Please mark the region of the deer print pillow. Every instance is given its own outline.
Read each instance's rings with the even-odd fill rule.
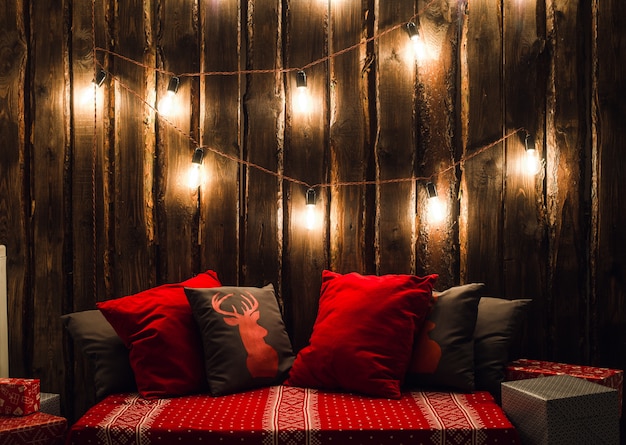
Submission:
[[[205,367],[210,393],[215,396],[233,393],[257,387],[278,384],[284,380],[294,360],[292,348],[277,302],[273,286],[271,284],[262,288],[248,287],[224,287],[205,289],[184,289],[201,334],[205,359]]]

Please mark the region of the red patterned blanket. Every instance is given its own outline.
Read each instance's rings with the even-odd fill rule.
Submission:
[[[229,444],[305,444],[310,445],[333,444],[399,444],[406,443],[441,444],[519,444],[518,434],[501,409],[487,392],[464,394],[441,392],[405,392],[400,400],[379,399],[356,395],[284,386],[276,386],[220,397],[198,395],[168,399],[146,400],[135,394],[109,396],[89,410],[72,428],[67,439],[67,445],[92,444],[127,445],[212,443]]]

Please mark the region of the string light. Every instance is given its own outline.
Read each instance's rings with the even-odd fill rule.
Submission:
[[[158,112],[164,116],[168,116],[173,114],[175,108],[174,105],[174,99],[176,94],[177,94],[180,83],[180,77],[172,77],[169,82],[166,95],[160,100],[158,107]]]
[[[295,105],[295,110],[301,113],[306,113],[310,112],[312,107],[312,103],[310,95],[308,90],[306,73],[301,70],[296,73],[296,84]]]
[[[410,20],[406,25],[406,30],[412,43],[415,57],[418,61],[426,59],[427,52],[424,44],[420,36],[416,23]]]
[[[107,77],[107,73],[103,70],[99,70],[88,86],[85,86],[79,96],[80,104],[84,106],[90,103],[98,93],[94,89],[100,88],[104,83]]]
[[[540,158],[535,146],[534,138],[527,132],[524,139],[525,147],[524,168],[525,172],[529,175],[537,175],[541,170],[543,166],[543,162]]]
[[[427,219],[430,224],[434,224],[439,223],[445,219],[446,213],[446,206],[438,196],[435,184],[431,182],[427,182],[426,187],[428,196],[427,205]]]
[[[201,167],[203,162],[204,154],[204,150],[199,147],[194,150],[192,158],[191,165],[189,169],[188,176],[188,184],[191,189],[196,189],[200,186],[201,182]]]
[[[314,229],[316,225],[316,214],[315,210],[316,204],[316,193],[313,188],[309,188],[306,192],[305,205],[305,225],[308,230]]]
[[[319,187],[340,186],[380,185],[388,183],[409,182],[417,180],[428,180],[437,175],[449,171],[480,154],[490,149],[522,131],[524,128],[518,128],[489,144],[473,150],[471,154],[464,156],[449,166],[429,176],[391,179],[392,180],[380,180],[346,181],[329,184],[315,184]],[[309,63],[303,67],[308,68],[361,47],[364,43],[373,41],[400,28],[404,28],[413,42],[421,40],[416,24],[412,20],[421,14],[421,12],[414,15],[409,23],[405,22],[391,27],[370,37],[365,40]],[[228,154],[211,147],[203,147],[219,156],[288,181],[293,183],[313,187],[310,184],[279,172],[273,171],[256,164]],[[279,72],[286,73],[294,71],[298,68],[284,68],[282,69],[258,69],[231,71],[217,71],[190,73],[186,73],[185,76],[206,76],[275,73]],[[101,52],[137,65],[147,69],[161,71],[103,47],[94,46],[94,52]],[[296,80],[297,86],[302,90],[307,90],[307,83],[306,74],[303,69],[298,69]],[[178,89],[180,81],[179,77],[173,77],[168,84],[168,95],[172,100]],[[193,137],[171,123],[167,122],[180,133],[188,137],[190,141],[197,144]],[[121,87],[133,92],[128,86],[118,80]],[[161,101],[157,111],[161,112]],[[199,172],[199,165],[195,169]],[[139,100],[143,99],[136,94]]]

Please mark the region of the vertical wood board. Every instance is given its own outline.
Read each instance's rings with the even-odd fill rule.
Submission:
[[[368,85],[368,75],[372,55],[367,53],[367,47],[364,40],[367,36],[367,22],[373,14],[360,2],[330,2],[330,53],[334,54],[361,43],[359,47],[330,59],[330,158],[329,167],[331,184],[345,182],[361,182],[367,180],[367,168],[370,156]],[[363,273],[367,270],[366,225],[370,212],[366,205],[366,187],[362,185],[331,187],[330,192],[330,214],[329,218],[330,244],[330,266],[333,271],[344,273],[355,271]]]
[[[297,351],[308,342],[317,310],[322,269],[327,268],[327,237],[326,210],[328,205],[327,189],[316,188],[315,227],[309,230],[304,223],[306,186],[286,180],[284,184],[285,202],[284,293],[288,325],[292,331],[293,346]],[[286,175],[311,185],[327,182],[325,173],[328,117],[328,69],[327,62],[318,63],[306,70],[308,91],[313,105],[309,112],[298,111],[295,107],[296,73],[292,71],[285,74],[287,120],[284,162]],[[321,59],[327,52],[327,35],[328,11],[327,4],[320,2],[305,2],[294,0],[287,2],[286,21],[283,26],[287,29],[285,62],[288,67],[300,67]]]
[[[29,206],[24,189],[29,176],[25,166],[29,159],[26,148],[27,117],[25,103],[28,89],[26,83],[30,76],[27,70],[27,59],[28,37],[25,30],[23,4],[22,0],[6,0],[4,4],[3,14],[0,14],[0,27],[3,31],[0,35],[0,64],[3,68],[0,72],[0,123],[0,243],[7,247],[7,288],[8,314],[24,314],[28,305],[27,296],[29,279],[29,239],[27,213]],[[25,351],[29,351],[28,340],[23,334],[27,321],[21,317],[10,315],[8,319],[9,333],[9,356],[10,374],[15,375],[27,375]]]
[[[240,196],[240,167],[236,162],[215,154],[211,150],[239,158],[241,151],[241,77],[237,75],[219,76],[214,75],[201,77],[200,125],[202,146],[206,146],[203,170],[205,181],[200,190],[200,222],[201,268],[217,270],[221,282],[232,285],[239,283],[240,239],[239,210],[241,205]],[[241,65],[241,3],[235,0],[219,1],[201,1],[201,67],[204,72],[223,71],[238,72]]]
[[[457,64],[461,25],[457,3],[444,0],[436,2],[418,1],[420,41],[424,46],[423,53],[416,57],[417,71],[416,124],[418,131],[416,145],[417,177],[432,177],[427,181],[419,181],[417,187],[417,234],[416,270],[418,274],[436,273],[440,275],[437,286],[440,290],[454,285],[458,273],[458,183],[453,165],[457,161],[455,128],[456,124]],[[427,183],[432,182],[436,187],[438,198],[446,208],[444,219],[440,221],[430,220],[428,213],[428,195],[426,189]]]
[[[31,325],[24,334],[32,344],[30,369],[26,369],[26,376],[37,375],[43,388],[47,391],[60,393],[64,383],[63,354],[61,328],[58,317],[62,314],[68,290],[66,279],[68,265],[64,263],[64,255],[70,241],[65,230],[67,218],[71,215],[66,193],[70,153],[69,124],[66,120],[69,112],[67,73],[68,53],[66,38],[67,32],[66,2],[56,2],[37,8],[32,8],[30,18],[35,26],[31,26],[31,44],[35,50],[31,53],[32,61],[30,106],[38,111],[32,122],[30,175],[32,208],[32,286],[25,297],[28,301],[25,310],[26,322]]]
[[[504,176],[504,161],[503,144],[498,142],[503,135],[502,34],[501,1],[474,0],[468,3],[465,39],[466,48],[463,72],[466,77],[467,86],[463,91],[461,118],[464,123],[464,156],[468,158],[463,167],[462,209],[464,213],[460,219],[466,224],[462,229],[466,239],[461,239],[461,282],[484,282],[487,286],[487,292],[497,295],[503,295],[502,256],[502,207]],[[488,146],[485,151],[476,152]]]
[[[154,103],[154,79],[155,53],[152,21],[156,18],[151,1],[134,0],[129,2],[119,2],[115,19],[114,49],[137,63],[131,63],[115,57],[113,69],[116,76],[115,89],[115,132],[113,212],[115,254],[113,260],[115,265],[114,289],[117,296],[132,294],[156,285],[156,266],[154,241],[153,200],[152,192],[155,149],[154,144],[154,112],[149,105]]]
[[[155,179],[157,186],[157,220],[160,261],[157,278],[161,282],[179,282],[187,279],[199,271],[194,269],[194,260],[197,256],[198,234],[197,220],[198,204],[198,188],[189,186],[189,174],[193,152],[199,142],[198,131],[199,102],[197,101],[199,80],[198,76],[179,77],[180,73],[199,72],[198,24],[197,7],[195,0],[181,3],[164,2],[159,6],[157,65],[172,75],[164,74],[157,75],[157,109],[162,108],[157,114],[158,129],[157,148],[158,175]],[[167,91],[170,81],[178,76],[179,84],[176,94],[172,95]],[[171,113],[165,112],[163,105],[167,98],[172,99]]]
[[[280,43],[284,36],[282,6],[281,1],[254,2],[248,0],[245,21],[246,27],[245,68],[253,73],[245,75],[245,92],[242,105],[244,130],[243,152],[245,160],[277,174],[283,174],[285,118],[285,96],[282,73],[283,63],[283,49]],[[254,167],[245,167],[245,176],[242,221],[243,241],[241,245],[242,281],[250,285],[261,286],[271,282],[281,298],[281,275],[283,244],[283,183],[278,177]],[[260,70],[270,70],[265,73],[253,72]]]
[[[384,183],[377,186],[376,248],[377,254],[377,270],[378,274],[393,273],[415,273],[415,244],[416,240],[415,225],[415,183],[409,179],[414,176],[416,138],[414,122],[415,72],[411,42],[399,20],[408,20],[415,15],[415,7],[412,2],[390,2],[379,0],[377,6],[375,31],[379,34],[376,51],[377,75],[376,95],[378,124],[375,149],[377,179],[381,181],[403,179],[401,182]],[[387,32],[390,27],[397,27],[391,32]]]

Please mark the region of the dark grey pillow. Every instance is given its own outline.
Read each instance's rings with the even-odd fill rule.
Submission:
[[[433,306],[425,321],[423,328],[416,338],[411,363],[407,377],[407,383],[411,386],[450,389],[469,392],[474,390],[474,332],[477,318],[478,306],[480,295],[484,288],[484,283],[473,283],[450,288],[440,293],[433,292],[435,299]]]
[[[204,351],[205,367],[210,393],[215,396],[233,393],[256,387],[279,384],[283,382],[293,363],[294,355],[276,298],[272,284],[262,288],[248,287],[224,287],[205,289],[184,288],[194,317],[200,330]]]
[[[509,352],[519,334],[522,322],[528,305],[532,300],[528,299],[511,300],[492,297],[482,297],[478,306],[478,314],[474,336],[475,381],[477,390],[486,390],[490,392],[499,404],[501,392],[500,385],[505,375],[505,366],[510,361]]]
[[[136,391],[136,386],[133,372],[130,366],[129,357],[129,352],[113,328],[98,309],[67,314],[60,317],[64,325],[81,350],[93,367],[94,373],[94,383],[96,391],[96,399],[100,400],[109,394]]]

